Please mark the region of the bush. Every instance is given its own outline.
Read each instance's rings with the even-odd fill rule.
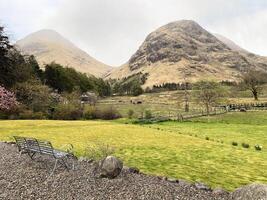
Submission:
[[[209,137],[205,137],[206,140],[209,140]]]
[[[145,119],[151,119],[152,118],[152,114],[150,110],[145,110]]]
[[[134,111],[131,109],[129,109],[127,115],[128,113],[128,118],[131,119],[132,119],[133,115],[134,115]]]
[[[97,114],[97,118],[107,120],[111,120],[121,118],[121,114],[115,109],[111,107],[101,110],[98,110]]]
[[[18,117],[20,119],[46,119],[46,117],[44,113],[40,112],[34,112],[31,110],[25,110],[21,112]]]
[[[245,148],[249,148],[250,146],[250,145],[246,143],[242,143],[242,147]]]
[[[83,113],[83,118],[86,119],[96,119],[111,120],[121,118],[121,114],[115,109],[111,107],[103,109],[97,109],[93,106],[89,106],[91,107],[86,107],[86,108]]]
[[[236,142],[232,142],[233,147],[234,146],[238,146],[238,143]]]
[[[262,146],[261,146],[257,144],[258,145],[253,146],[255,147],[255,150],[260,151],[262,150]]]
[[[115,148],[114,148],[107,144],[105,144],[101,142],[95,142],[92,144],[88,144],[85,149],[84,152],[84,156],[91,159],[96,160],[100,160],[105,158],[110,155],[111,155],[115,152]]]
[[[56,107],[54,112],[53,115],[53,119],[60,120],[77,120],[82,118],[83,113],[81,109],[71,104],[61,104]]]
[[[93,106],[89,106],[91,107],[86,107],[84,110],[83,114],[83,118],[88,120],[93,119],[97,119],[97,114],[98,116],[96,108]]]

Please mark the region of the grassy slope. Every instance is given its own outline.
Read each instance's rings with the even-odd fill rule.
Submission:
[[[225,143],[223,144],[183,134],[179,134],[175,131],[159,130],[147,127],[135,125],[126,125],[113,122],[93,121],[0,121],[0,140],[11,140],[10,135],[16,135],[33,136],[42,139],[47,139],[53,142],[58,149],[62,144],[72,143],[75,147],[77,154],[82,155],[84,149],[88,143],[95,141],[108,143],[116,147],[116,155],[123,159],[126,164],[130,166],[136,166],[146,173],[162,175],[195,181],[202,181],[214,187],[220,186],[225,188],[231,190],[241,185],[256,181],[261,182],[267,182],[267,160],[266,151],[258,152],[251,149],[245,149],[237,148]],[[184,123],[184,126],[191,127],[190,123]],[[161,127],[169,127],[162,123]],[[202,122],[195,124],[204,124]]]

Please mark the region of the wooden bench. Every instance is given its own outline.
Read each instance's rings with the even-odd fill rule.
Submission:
[[[55,160],[54,166],[50,176],[53,174],[56,168],[58,163],[60,164],[68,170],[69,170],[69,166],[67,164],[64,160],[65,159],[72,159],[73,163],[72,164],[72,169],[74,169],[74,160],[77,158],[71,153],[67,152],[58,150],[53,148],[51,142],[43,140],[38,140],[34,138],[29,138],[17,136],[14,136],[14,138],[20,154],[27,154],[33,161],[36,154],[43,155],[47,155],[53,157]]]

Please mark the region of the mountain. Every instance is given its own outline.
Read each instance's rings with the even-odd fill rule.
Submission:
[[[246,50],[239,46],[235,43],[229,39],[223,36],[218,34],[214,34],[219,40],[228,46],[231,50],[239,52],[242,55],[251,63],[256,66],[257,66],[261,69],[265,71],[267,71],[267,57],[263,56],[260,56],[252,53]]]
[[[97,77],[101,77],[105,74],[112,69],[111,67],[106,65],[95,59],[82,50],[77,47],[58,33],[52,30],[41,30],[31,34],[27,36],[21,40],[17,41],[16,45],[26,54],[31,54],[35,56],[37,60],[41,67],[48,63],[50,63],[54,61],[64,66],[67,66],[75,68],[78,71],[86,73],[93,75]]]
[[[245,53],[249,53],[248,51],[239,46],[231,40],[219,34],[215,33],[213,35],[218,39],[225,44],[232,50]]]
[[[251,69],[260,69],[266,66],[257,66],[256,62],[254,62],[254,58],[250,60],[246,54],[242,54],[238,51],[232,50],[229,46],[207,31],[194,21],[188,20],[182,20],[180,21],[173,22],[161,27],[147,36],[147,37],[143,43],[137,51],[126,64],[112,71],[106,75],[106,78],[117,79],[121,79],[136,74],[146,74],[147,79],[143,87],[149,87],[168,82],[173,82],[180,83],[185,81],[194,82],[203,79],[207,79],[219,81],[226,80],[232,81],[235,80],[239,80],[241,72]]]

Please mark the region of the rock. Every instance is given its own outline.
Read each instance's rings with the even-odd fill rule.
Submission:
[[[78,161],[80,162],[84,162],[87,161],[87,158],[83,157],[79,157]]]
[[[141,171],[137,168],[133,167],[129,167],[129,169],[128,169],[130,173],[132,173],[139,174],[140,172]]]
[[[104,159],[105,160],[100,161],[99,168],[100,173],[100,177],[113,178],[117,177],[120,173],[123,167],[123,163],[120,160],[113,156],[109,156]]]
[[[231,196],[233,200],[267,200],[267,185],[261,184],[251,184],[237,189],[233,192],[232,192]]]
[[[180,178],[178,181],[179,185],[184,186],[191,186],[191,183],[188,182],[184,180],[180,180]]]
[[[211,191],[211,188],[208,186],[202,183],[195,183],[194,186],[198,189],[200,190]]]
[[[178,183],[180,181],[174,178],[169,178],[166,180],[172,183]]]
[[[216,196],[226,195],[229,194],[229,193],[221,188],[217,188],[213,190],[212,193]]]
[[[16,142],[10,141],[12,142],[7,142],[7,143],[12,145],[16,145]]]
[[[140,172],[140,170],[138,168],[132,167],[123,166],[123,171],[130,173],[132,173],[139,174]]]

